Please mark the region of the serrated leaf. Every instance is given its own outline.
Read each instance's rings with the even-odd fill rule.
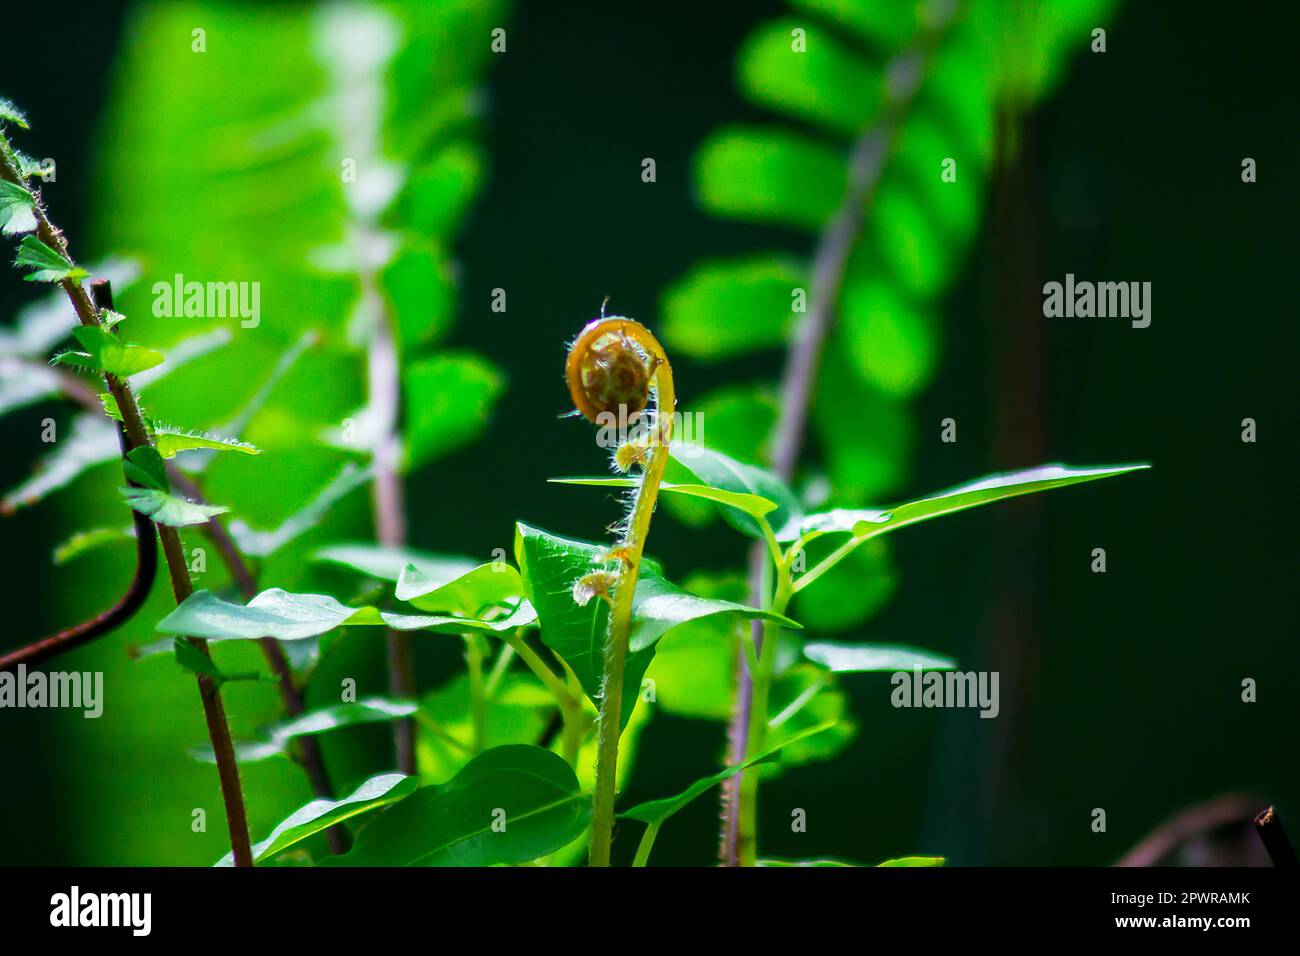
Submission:
[[[229,508],[222,506],[201,505],[161,490],[150,488],[123,487],[120,492],[132,508],[156,522],[174,527],[184,527],[206,523],[211,517],[228,512]]]
[[[164,363],[164,357],[161,352],[125,343],[114,334],[99,326],[80,326],[73,330],[73,335],[86,351],[82,352],[64,352],[55,357],[56,363],[110,374],[124,379]]]
[[[51,282],[59,282],[69,279],[85,278],[88,274],[85,270],[77,267],[66,258],[33,235],[25,235],[20,244],[15,266],[34,270],[24,278],[28,281]]]
[[[21,186],[0,178],[0,234],[8,236],[34,232],[37,227],[34,198],[30,192]]]
[[[838,643],[834,642],[818,641],[804,645],[804,655],[810,660],[834,673],[882,672],[909,671],[918,668],[922,670],[951,670],[957,667],[956,660],[915,648],[899,645]]]
[[[170,490],[170,483],[161,457],[155,448],[146,446],[133,449],[128,453],[124,462],[124,474],[127,479],[143,488],[166,492]]]
[[[30,128],[26,116],[17,108],[13,102],[7,99],[0,98],[0,122],[10,122],[24,129]]]
[[[258,455],[261,451],[254,445],[231,438],[204,434],[166,425],[156,424],[152,426],[154,437],[154,445],[162,457],[168,459],[174,458],[180,452],[192,449],[207,449],[219,451],[234,451],[249,455]]]
[[[576,581],[606,564],[598,559],[608,550],[594,543],[559,537],[521,523],[516,532],[515,555],[528,599],[538,611],[542,641],[569,664],[593,704],[599,702],[604,668],[603,653],[608,623],[608,605],[598,597],[581,606],[572,597]],[[731,602],[691,595],[667,581],[654,561],[643,560],[634,594],[628,656],[625,664],[624,725],[636,703],[638,687],[659,638],[676,626],[697,619],[725,613],[775,620],[793,628],[799,625],[782,616]]]
[[[338,800],[316,799],[300,808],[275,827],[267,838],[253,845],[252,850],[254,863],[267,859],[312,836],[346,820],[398,802],[415,792],[419,778],[398,773],[383,773],[369,778],[350,794]],[[215,866],[233,866],[233,854],[227,854]]]
[[[519,864],[550,854],[576,839],[589,824],[589,798],[582,792],[572,769],[561,757],[542,748],[526,745],[507,745],[488,750],[474,758],[446,784],[423,787],[362,829],[351,852],[326,862],[346,866],[482,866]]]

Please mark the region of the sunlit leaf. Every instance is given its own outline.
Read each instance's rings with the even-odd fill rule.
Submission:
[[[33,232],[38,227],[34,212],[34,201],[31,193],[21,186],[0,178],[0,234],[7,236]]]
[[[24,277],[27,281],[50,282],[59,282],[69,279],[85,278],[88,274],[85,270],[77,267],[61,254],[44,243],[33,235],[25,235],[20,244],[15,266],[32,270],[28,275]]]
[[[818,641],[804,645],[804,653],[807,658],[833,672],[864,672],[926,670],[954,670],[957,665],[955,660],[915,648],[898,645],[868,644],[853,644]]]
[[[806,272],[786,255],[762,254],[731,260],[710,260],[702,262],[665,292],[661,308],[663,341],[671,351],[697,358],[715,360],[783,345],[793,318],[794,290],[807,287]]]
[[[464,353],[443,353],[412,363],[405,368],[404,381],[406,462],[409,469],[414,469],[471,441],[486,427],[488,415],[505,386],[504,377],[495,367],[479,357]]]
[[[124,487],[120,489],[122,495],[133,509],[159,523],[175,527],[182,527],[206,523],[211,517],[228,512],[229,507],[198,504],[176,495],[153,488]]]
[[[61,353],[54,358],[57,363],[125,378],[162,364],[165,358],[161,352],[125,343],[116,335],[101,326],[80,326],[72,330],[73,337],[85,348],[85,352],[69,351]]]
[[[407,565],[396,583],[396,598],[425,611],[441,611],[473,616],[493,605],[503,603],[522,596],[524,592],[518,570],[504,562],[494,562],[482,565],[450,579],[431,577],[415,565]]]
[[[396,583],[407,566],[414,566],[428,579],[450,581],[474,569],[480,564],[469,557],[435,554],[412,549],[358,543],[333,545],[319,550],[314,556],[316,560],[346,567],[375,578]]]

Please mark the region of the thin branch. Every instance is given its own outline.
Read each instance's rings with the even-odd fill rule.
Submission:
[[[857,140],[850,154],[848,184],[843,200],[819,239],[813,258],[809,309],[795,331],[780,386],[780,401],[771,454],[773,471],[784,480],[792,479],[800,451],[820,360],[835,317],[835,310],[849,260],[903,119],[918,93],[928,60],[941,36],[956,15],[957,3],[936,7],[934,17],[915,45],[897,56],[887,67],[886,101],[881,119]],[[728,763],[743,763],[753,707],[753,683],[741,649],[737,655],[737,698],[728,733]],[[738,839],[741,775],[735,775],[722,784],[723,815],[720,854],[722,865],[739,866]],[[762,574],[766,559],[761,542],[755,544],[748,563],[752,600],[763,606]],[[755,645],[761,652],[762,627],[756,620],[751,626]]]
[[[1253,819],[1258,801],[1248,796],[1229,794],[1183,810],[1151,832],[1114,864],[1117,867],[1150,867],[1158,865],[1188,841],[1224,828],[1245,825]]]
[[[1294,868],[1300,865],[1295,848],[1287,837],[1280,818],[1274,806],[1270,806],[1255,817],[1253,821],[1267,852],[1275,867]]]
[[[253,866],[245,809],[233,747],[218,687],[209,675],[196,675],[210,737],[216,757],[234,861],[237,866]],[[151,445],[143,418],[128,383],[114,375],[105,373],[105,382],[120,411],[128,450]],[[178,533],[175,528],[157,524],[159,538],[172,580],[173,591],[178,603],[188,597],[192,590]],[[60,282],[82,325],[101,328],[100,312],[78,279],[66,278]],[[36,220],[38,238],[68,261],[72,262],[65,239],[50,223],[37,189],[32,194],[32,213]],[[0,156],[0,176],[17,185],[27,187],[26,179],[11,158],[13,154],[6,140],[0,139],[4,146]],[[188,638],[201,653],[207,654],[206,641]],[[103,284],[105,307],[111,307],[110,290]]]

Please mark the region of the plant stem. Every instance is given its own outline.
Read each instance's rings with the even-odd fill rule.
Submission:
[[[468,634],[464,636],[466,648],[466,658],[468,673],[472,730],[472,753],[477,754],[482,753],[486,746],[486,730],[487,708],[485,677],[483,667],[483,650],[476,635]]]
[[[659,489],[670,454],[675,398],[671,367],[661,346],[651,333],[633,320],[613,318],[589,325],[572,349],[595,343],[601,328],[615,329],[633,339],[648,352],[655,364],[656,399],[654,430],[642,476],[628,524],[628,530],[619,547],[622,565],[610,610],[604,657],[604,676],[599,714],[598,748],[589,855],[589,866],[609,866],[616,792],[618,747],[622,728],[623,682],[634,594],[644,548]]]
[[[208,675],[196,675],[219,774],[235,866],[252,866],[253,862],[238,768],[218,687]],[[129,450],[150,445],[150,440],[140,411],[128,383],[110,374],[105,374],[106,386],[116,401],[122,417],[122,427]],[[178,603],[188,597],[192,589],[178,533],[175,528],[157,523],[159,537],[172,582],[173,592]],[[80,323],[89,327],[101,326],[99,312],[78,279],[63,279],[60,284],[71,302]],[[50,223],[37,190],[33,192],[33,215],[37,220],[37,238],[72,263],[65,238]],[[0,174],[10,182],[26,187],[25,179],[11,160],[12,150],[1,136]],[[189,639],[201,653],[207,654],[206,641]]]
[[[637,867],[645,867],[647,863],[661,825],[657,822],[648,825],[642,836],[632,866]]]
[[[915,44],[894,58],[887,67],[886,97],[881,119],[858,138],[850,155],[848,183],[844,198],[819,239],[812,261],[812,283],[808,312],[796,328],[780,386],[779,410],[772,446],[772,470],[785,481],[792,479],[799,454],[821,355],[834,320],[835,308],[848,262],[904,116],[915,99],[929,57],[943,32],[956,16],[960,4],[954,2],[937,6],[931,22],[923,28]],[[766,722],[766,714],[755,709],[753,682],[742,656],[737,662],[737,695],[729,730],[729,763],[744,763],[752,725]],[[738,844],[744,782],[749,774],[731,778],[722,784],[723,815],[720,853],[722,865],[739,866]],[[765,563],[760,544],[755,544],[748,561],[752,600],[762,599],[759,578]],[[755,644],[761,646],[763,627],[757,621],[751,626]]]

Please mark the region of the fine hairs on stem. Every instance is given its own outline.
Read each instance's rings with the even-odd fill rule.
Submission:
[[[576,409],[595,424],[626,423],[646,413],[651,426],[642,435],[622,442],[614,453],[615,468],[625,472],[639,467],[641,473],[619,541],[608,554],[606,563],[615,565],[613,570],[599,569],[575,582],[574,595],[581,604],[597,596],[610,604],[604,654],[604,677],[599,711],[597,768],[593,802],[589,866],[606,866],[610,863],[619,741],[624,698],[623,673],[627,653],[634,592],[657,495],[669,457],[675,401],[671,369],[664,350],[652,334],[634,319],[606,315],[588,323],[570,348],[565,374]],[[655,408],[647,411],[652,395]]]

